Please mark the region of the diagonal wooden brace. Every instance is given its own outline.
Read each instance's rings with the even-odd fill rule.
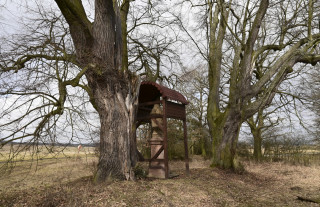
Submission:
[[[151,161],[157,160],[156,159],[164,149],[164,148],[163,144],[159,150],[158,151],[150,160]]]

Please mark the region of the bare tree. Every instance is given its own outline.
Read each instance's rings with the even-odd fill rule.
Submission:
[[[294,86],[290,83],[297,81],[296,79],[304,70],[300,69],[295,71],[294,71],[287,76],[283,82],[288,83],[280,85],[277,89],[275,96],[275,100],[268,105],[259,109],[257,113],[245,121],[249,126],[253,139],[254,150],[253,153],[254,159],[257,161],[261,161],[263,156],[262,152],[263,134],[266,130],[270,130],[280,124],[281,117],[286,115],[290,120],[291,116],[290,111],[296,112],[296,100],[301,101],[301,98],[296,95],[291,93],[289,86]],[[254,77],[258,82],[272,65],[273,64],[267,60],[268,52],[258,57],[255,63],[255,70],[253,71]],[[259,41],[259,44],[263,45],[267,40],[268,36],[262,36]],[[255,99],[259,99],[263,93],[259,93]],[[267,25],[262,25],[262,30],[266,31],[268,29],[263,27]],[[291,114],[298,116],[300,115],[296,113]],[[287,85],[287,87],[283,87]]]
[[[137,75],[144,75],[138,69],[146,70],[148,79],[153,81],[166,76],[160,72],[167,62],[172,64],[179,59],[172,45],[177,41],[176,35],[155,35],[160,32],[156,29],[147,36],[139,36],[137,30],[142,26],[154,27],[165,30],[169,29],[170,22],[162,21],[160,16],[167,11],[157,9],[157,5],[148,1],[141,3],[148,8],[140,8],[138,17],[134,15],[134,9],[130,12],[131,4],[136,3],[130,0],[117,1],[105,0],[95,0],[94,17],[84,7],[81,0],[73,1],[60,1],[56,0],[57,7],[53,6],[50,11],[37,1],[37,8],[30,7],[31,11],[39,15],[29,21],[34,23],[26,26],[31,31],[27,34],[4,40],[5,46],[1,53],[1,98],[5,99],[2,123],[1,146],[13,141],[23,140],[30,143],[24,147],[36,146],[40,143],[55,143],[60,140],[67,141],[67,136],[72,142],[79,137],[93,137],[100,131],[100,155],[96,179],[101,182],[109,176],[124,179],[134,179],[132,168],[136,161],[135,116],[140,79]],[[17,116],[17,111],[25,112]],[[18,149],[15,154],[19,153],[22,149]]]
[[[79,91],[87,93],[84,97],[78,97],[79,105],[84,105],[89,101],[92,107],[98,112],[100,121],[100,156],[96,178],[97,182],[103,181],[109,176],[113,178],[130,179],[134,177],[132,169],[136,161],[136,149],[133,130],[139,83],[139,79],[128,71],[123,62],[123,43],[121,29],[121,13],[124,8],[120,9],[117,1],[107,0],[95,0],[94,19],[91,23],[86,13],[81,0],[71,1],[65,1],[55,0],[57,7],[52,9],[61,13],[67,24],[62,23],[58,26],[63,28],[62,34],[57,34],[50,26],[56,25],[58,13],[47,22],[45,18],[41,20],[46,27],[34,29],[36,33],[19,39],[13,39],[11,45],[1,50],[1,84],[6,86],[1,92],[1,96],[7,98],[8,110],[13,112],[15,107],[19,107],[25,110],[27,116],[22,115],[18,118],[10,119],[0,126],[7,129],[8,134],[1,138],[1,145],[11,141],[26,138],[37,140],[52,133],[61,116],[68,113],[68,109],[74,107],[69,100],[70,94],[79,95]],[[8,97],[17,97],[14,103]],[[41,7],[38,11],[44,14],[49,11],[43,11]],[[29,97],[21,103],[22,97]],[[45,34],[41,38],[35,34]],[[15,45],[14,40],[20,43]],[[2,115],[7,115],[5,110]],[[30,121],[25,121],[28,116]],[[130,1],[123,1],[124,4]],[[70,118],[69,123],[73,122]]]
[[[208,62],[209,80],[209,92],[207,116],[213,142],[213,165],[225,168],[241,169],[236,157],[236,149],[241,123],[251,117],[256,113],[270,104],[274,97],[280,84],[295,67],[299,67],[298,63],[311,64],[315,65],[320,59],[318,48],[320,35],[317,31],[317,20],[312,11],[316,6],[312,0],[308,1],[271,1],[267,0],[257,1],[253,0],[239,1],[213,1],[209,0],[204,3],[199,1],[188,1],[190,8],[197,10],[201,20],[199,28],[204,28],[202,37],[207,37],[207,47],[198,43],[188,29],[184,29],[203,57]],[[263,71],[259,79],[255,78],[256,64],[263,55],[269,67]]]

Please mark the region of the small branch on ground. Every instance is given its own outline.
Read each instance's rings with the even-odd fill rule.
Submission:
[[[306,202],[316,203],[320,204],[320,199],[315,199],[309,198],[298,196],[297,195],[297,200],[303,201]]]

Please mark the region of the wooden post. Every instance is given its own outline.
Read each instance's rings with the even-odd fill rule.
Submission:
[[[163,104],[163,132],[164,138],[163,142],[164,148],[164,154],[165,170],[165,178],[167,179],[169,178],[169,174],[168,157],[168,146],[167,129],[167,103],[166,105],[167,100],[165,99],[162,100]]]
[[[187,132],[186,118],[185,117],[183,121],[184,129],[184,140],[185,156],[185,163],[186,169],[186,173],[189,177],[190,172],[189,169],[189,164],[188,151],[188,147]]]

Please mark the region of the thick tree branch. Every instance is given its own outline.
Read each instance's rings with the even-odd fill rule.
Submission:
[[[320,62],[320,55],[311,54],[307,54],[303,56],[298,59],[297,62],[303,63],[310,64],[314,66],[315,65],[319,62]]]
[[[213,12],[213,4],[211,1],[209,9],[210,10],[209,15],[210,34],[209,41],[209,87],[210,93],[208,98],[208,102],[211,102],[208,107],[208,111],[210,111],[207,116],[214,119],[218,116],[220,116],[220,106],[219,108],[220,100],[220,94],[219,89],[221,81],[222,63],[222,55],[223,57],[222,49],[225,38],[226,29],[227,27],[226,23],[229,17],[229,10],[227,10],[225,2],[222,0],[218,1],[215,7],[215,9]],[[225,21],[219,21],[219,13],[220,15],[220,19],[225,19]]]
[[[83,31],[87,34],[87,38],[88,37],[92,36],[92,24],[88,19],[83,6],[81,0],[55,0],[59,8],[66,20],[70,26],[77,25],[81,25]]]
[[[70,31],[72,38],[76,51],[78,60],[82,60],[89,57],[91,55],[91,49],[93,45],[93,27],[92,23],[88,20],[84,9],[81,0],[55,0],[61,12],[69,25]]]
[[[102,69],[101,73],[105,73],[108,71],[114,71],[121,70],[122,58],[122,47],[121,20],[120,13],[118,8],[118,4],[112,0],[95,0],[95,21],[93,25],[93,36],[94,40],[93,44],[89,46],[92,50],[90,51],[95,58],[95,60],[100,68],[100,70]]]
[[[289,72],[291,72],[292,68],[290,67],[282,67],[270,84],[265,90],[263,94],[263,96],[259,97],[256,101],[251,103],[244,107],[244,111],[243,115],[245,120],[254,115],[258,110],[263,108],[269,105],[271,102],[276,93],[276,90],[280,84],[284,79]],[[294,65],[296,61],[292,60],[291,59],[291,63],[287,65]]]
[[[121,28],[122,42],[123,40],[122,47],[122,55],[123,53],[122,62],[122,71],[127,71],[128,69],[129,64],[128,61],[128,52],[127,33],[127,18],[130,6],[130,1],[132,0],[124,0],[121,5],[120,10],[121,24]]]
[[[314,44],[317,44],[317,40],[320,39],[320,34],[315,34],[317,35],[313,35],[313,41],[311,42],[307,41],[310,39],[306,38],[302,39],[296,43],[283,55],[279,58],[261,78],[255,85],[251,86],[251,90],[247,91],[249,92],[251,97],[255,96],[263,90],[264,85],[271,80],[274,75],[278,72],[280,68],[284,68],[285,64],[287,67],[291,67],[300,60],[304,60],[300,58],[303,57],[307,49],[314,46]],[[302,48],[303,45],[306,45],[305,48]],[[317,58],[313,59],[317,61]],[[249,94],[245,94],[246,97]],[[291,64],[288,63],[291,62]]]
[[[279,51],[283,49],[287,46],[291,44],[293,42],[288,42],[288,43],[280,45],[265,45],[261,47],[254,52],[254,56],[253,59],[255,59],[261,54],[266,51],[270,50]]]
[[[240,71],[241,77],[240,75],[241,82],[241,86],[242,90],[245,90],[244,86],[247,86],[250,82],[251,78],[251,74],[253,66],[253,49],[258,37],[258,35],[262,21],[265,15],[269,5],[269,0],[261,0],[256,16],[253,23],[247,40],[245,45],[244,52],[244,56],[240,64],[242,66],[240,67],[241,73]]]

